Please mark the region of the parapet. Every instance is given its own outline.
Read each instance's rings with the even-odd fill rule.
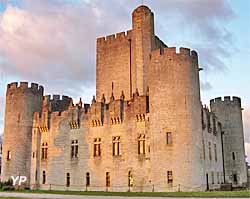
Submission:
[[[241,98],[233,96],[234,97],[226,96],[225,96],[223,100],[222,97],[218,97],[214,99],[211,99],[210,102],[210,106],[225,104],[225,105],[227,104],[240,106],[241,108]]]
[[[169,48],[157,49],[151,52],[151,59],[156,59],[167,56],[167,57],[182,56],[188,57],[196,59],[198,58],[198,55],[196,51],[192,50],[192,52],[189,48],[185,48],[181,47],[178,53],[176,47],[167,47]]]
[[[43,86],[39,85],[36,83],[31,83],[30,87],[28,82],[23,82],[17,83],[19,82],[14,82],[7,85],[7,92],[11,91],[12,92],[18,91],[22,90],[31,91],[34,93],[44,94],[43,93],[44,89]]]
[[[68,108],[70,104],[71,102],[72,104],[72,98],[68,97],[68,96],[52,95],[52,98],[51,95],[47,95],[43,97],[43,103],[46,104],[50,104],[51,110],[53,112],[59,111],[60,112],[68,109]]]
[[[132,34],[132,30],[130,30],[126,32],[122,32],[106,36],[107,37],[103,37],[97,38],[97,43],[98,45],[109,44],[119,41],[118,42],[124,41],[122,40],[127,40],[131,39]]]

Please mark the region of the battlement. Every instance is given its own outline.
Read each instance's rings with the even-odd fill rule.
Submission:
[[[191,58],[197,59],[198,55],[196,51],[192,50],[191,50],[188,48],[182,48],[184,47],[179,48],[179,53],[176,48],[177,47],[167,47],[169,48],[157,49],[151,52],[151,59],[154,58],[160,58],[165,56],[169,57],[174,56],[187,56]]]
[[[43,97],[43,103],[46,104],[50,104],[51,106],[51,110],[52,112],[61,111],[67,110],[69,106],[72,101],[72,98],[68,97],[68,96],[52,95],[53,96],[49,95],[47,95]]]
[[[47,95],[43,97],[43,100],[46,101],[51,101],[49,102],[56,101],[71,101],[72,99],[72,98],[68,96],[52,95],[53,96],[49,95]]]
[[[210,102],[210,106],[218,104],[230,104],[234,105],[233,104],[241,106],[241,98],[233,96],[234,97],[226,96],[225,95],[224,100],[222,97],[218,97],[214,99],[211,99]]]
[[[133,30],[128,30],[130,31],[122,32],[110,35],[103,37],[97,38],[97,44],[101,45],[102,44],[109,44],[117,41],[121,42],[119,41],[127,40],[131,39],[132,31]]]
[[[31,83],[30,86],[28,82],[19,82],[21,83],[15,82],[13,82],[7,85],[7,91],[12,91],[12,92],[16,90],[29,90],[35,93],[43,94],[44,89],[43,86],[40,85],[40,86],[36,83]]]

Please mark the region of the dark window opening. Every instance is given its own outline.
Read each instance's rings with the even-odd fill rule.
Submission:
[[[86,174],[86,185],[87,187],[90,186],[90,173],[88,171]]]
[[[46,184],[46,171],[43,171],[42,182],[42,184]]]
[[[173,182],[173,172],[171,171],[167,171],[167,180],[168,184],[172,184]]]
[[[235,156],[235,152],[232,152],[232,159],[235,160],[236,159]]]
[[[11,160],[11,151],[8,151],[7,154],[7,161]]]
[[[70,173],[67,173],[66,176],[66,187],[69,187],[70,185]]]
[[[108,172],[106,172],[106,187],[110,187],[110,173]]]

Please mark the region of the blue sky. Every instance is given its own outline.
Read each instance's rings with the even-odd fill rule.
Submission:
[[[45,86],[45,93],[50,94],[65,94],[77,98],[82,97],[85,102],[89,102],[95,92],[95,41],[96,37],[102,36],[130,29],[131,25],[131,12],[140,4],[141,0],[25,0],[0,0],[0,132],[3,132],[3,119],[5,90],[7,82],[18,81],[37,82]],[[244,110],[244,119],[246,143],[246,147],[250,156],[250,62],[250,1],[246,0],[151,0],[144,0],[145,4],[149,6],[155,14],[156,33],[168,46],[187,47],[197,50],[199,54],[200,66],[205,69],[201,73],[202,101],[208,105],[211,98],[222,96],[241,96]]]

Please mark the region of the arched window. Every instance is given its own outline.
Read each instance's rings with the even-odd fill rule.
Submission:
[[[45,141],[42,145],[42,153],[41,158],[42,160],[46,160],[48,157],[48,143],[46,142]]]
[[[43,171],[42,180],[42,184],[46,184],[46,171]]]
[[[70,173],[67,173],[66,176],[66,186],[69,187],[70,185]]]
[[[108,172],[106,172],[106,187],[110,187],[110,173]]]
[[[90,173],[88,171],[86,174],[86,187],[90,186]]]

